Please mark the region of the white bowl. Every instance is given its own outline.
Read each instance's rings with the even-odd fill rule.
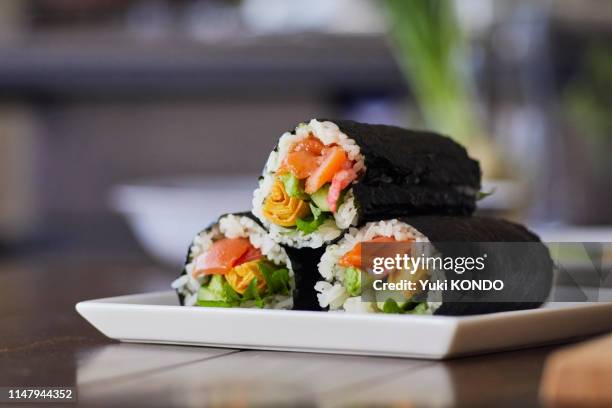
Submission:
[[[186,177],[164,180],[151,181],[117,186],[111,192],[111,204],[114,209],[125,216],[135,235],[146,251],[157,259],[169,264],[178,265],[182,264],[191,241],[196,234],[218,218],[222,213],[250,211],[252,194],[257,185],[257,175],[241,175],[221,176],[215,175],[206,177]]]

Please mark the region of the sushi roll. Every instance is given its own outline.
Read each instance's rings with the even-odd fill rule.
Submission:
[[[269,237],[265,230],[250,213],[225,214],[214,223],[197,235],[189,248],[185,265],[180,276],[171,285],[178,293],[181,304],[188,306],[221,307],[251,307],[281,309],[289,309],[293,308],[295,284],[293,265],[286,251]]]
[[[380,219],[422,214],[470,214],[475,210],[477,194],[480,188],[480,169],[477,161],[470,159],[463,147],[446,137],[430,132],[408,130],[393,126],[365,124],[342,120],[314,120],[299,124],[295,130],[281,135],[277,146],[269,156],[253,198],[253,212],[265,226],[276,241],[297,248],[319,248],[339,238],[347,228]]]
[[[433,216],[417,216],[368,223],[360,228],[351,228],[338,243],[328,246],[317,268],[322,278],[315,286],[321,308],[360,313],[382,313],[457,315],[468,315],[539,307],[547,298],[551,289],[553,264],[548,250],[535,235],[522,226],[504,220],[476,217]],[[481,269],[461,273],[438,266],[424,267],[425,263],[411,269],[411,273],[401,269],[389,269],[386,274],[375,276],[370,272],[363,272],[362,268],[371,267],[372,253],[390,254],[388,245],[386,253],[383,246],[370,246],[367,255],[364,243],[397,243],[414,252],[411,256],[419,256],[455,260],[484,256]],[[488,290],[472,291],[459,289],[451,290],[453,281],[468,280],[468,284],[475,279],[503,282],[503,291]],[[416,282],[413,289],[403,287],[399,290],[387,291],[381,290],[371,283],[380,276],[384,281],[397,283],[403,280]],[[421,280],[442,283],[422,288],[417,282]],[[393,246],[394,255],[400,246]]]

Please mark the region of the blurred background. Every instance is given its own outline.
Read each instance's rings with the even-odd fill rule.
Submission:
[[[526,222],[550,241],[612,241],[612,2],[593,0],[492,1],[312,0],[301,2],[278,0],[1,0],[0,9],[0,259],[66,257],[139,258],[173,265],[154,287],[166,286],[178,269],[191,237],[220,213],[249,208],[256,178],[277,138],[300,122],[314,117],[341,118],[438,130],[453,136],[482,162],[485,180],[482,192],[494,192],[480,202],[480,211]]]

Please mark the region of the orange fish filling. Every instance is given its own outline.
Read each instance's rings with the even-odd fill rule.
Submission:
[[[361,268],[362,256],[362,244],[365,243],[405,243],[414,242],[414,240],[398,241],[392,237],[378,236],[370,240],[357,243],[353,248],[342,256],[339,260],[337,265],[344,267],[352,267]]]
[[[289,170],[293,175],[299,179],[304,179],[309,177],[317,168],[320,164],[320,157],[325,145],[317,138],[310,134],[307,138],[295,143],[291,146],[288,154],[278,172],[282,170]]]
[[[320,164],[306,180],[305,187],[306,193],[311,194],[315,192],[325,184],[332,181],[334,175],[343,169],[348,159],[344,150],[338,146],[332,146],[332,147],[324,149]]]
[[[232,239],[224,238],[214,242],[206,252],[198,257],[195,262],[195,268],[192,274],[195,277],[202,275],[219,274],[225,274],[238,264],[249,260],[258,259],[262,257],[261,251],[251,245],[250,241],[246,238],[236,238]]]

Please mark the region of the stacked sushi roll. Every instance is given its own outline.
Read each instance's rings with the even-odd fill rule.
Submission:
[[[473,217],[480,186],[481,173],[478,162],[470,158],[464,148],[449,138],[430,132],[409,130],[392,126],[364,124],[351,121],[313,119],[282,135],[268,158],[253,196],[252,213],[227,214],[196,236],[190,248],[181,276],[172,283],[183,305],[218,307],[247,307],[358,312],[462,315],[538,307],[547,297],[552,282],[552,262],[546,248],[537,237],[521,226],[501,220]],[[509,257],[502,253],[494,253],[489,267],[481,275],[491,279],[503,277],[508,284],[505,295],[513,301],[501,301],[489,294],[483,294],[473,302],[459,294],[441,294],[433,290],[408,293],[405,301],[379,298],[363,298],[364,275],[361,269],[361,246],[365,243],[429,243],[437,252],[458,255],[446,242],[464,242],[468,251],[476,251],[479,242],[529,242],[529,266],[522,257]],[[425,270],[409,278],[457,279],[435,270]],[[387,276],[387,280],[399,277]]]
[[[268,159],[253,199],[253,212],[269,230],[274,239],[289,246],[318,248],[339,238],[347,228],[384,218],[421,214],[470,214],[476,209],[476,198],[480,188],[480,171],[478,163],[470,158],[464,148],[449,138],[430,132],[414,131],[392,126],[363,124],[351,121],[321,121],[314,119],[307,124],[299,124],[294,131],[283,134]]]
[[[338,243],[327,247],[318,266],[318,270],[322,278],[315,286],[320,305],[333,310],[367,313],[385,312],[389,313],[463,315],[525,309],[538,307],[547,297],[552,283],[552,262],[547,249],[536,236],[522,226],[503,220],[482,217],[416,216],[367,223],[363,227],[350,229]],[[408,294],[403,293],[398,301],[384,292],[371,291],[372,295],[369,299],[362,298],[363,278],[369,278],[362,270],[362,248],[364,243],[392,244],[426,244],[419,246],[443,259],[447,255],[455,258],[473,254],[487,254],[488,258],[477,273],[450,273],[440,268],[420,268],[413,274],[400,270],[390,274],[385,278],[393,283],[402,280],[416,282],[422,279],[445,282],[455,279],[464,280],[475,278],[492,281],[498,280],[506,283],[504,290],[476,292],[421,290],[419,286]],[[509,242],[506,246],[495,246],[501,242]]]
[[[182,304],[189,306],[226,307],[252,307],[290,309],[294,306],[292,295],[295,285],[293,265],[285,250],[271,239],[263,227],[259,225],[251,214],[246,213],[224,215],[197,235],[189,248],[184,268],[179,278],[171,284],[179,295]]]

